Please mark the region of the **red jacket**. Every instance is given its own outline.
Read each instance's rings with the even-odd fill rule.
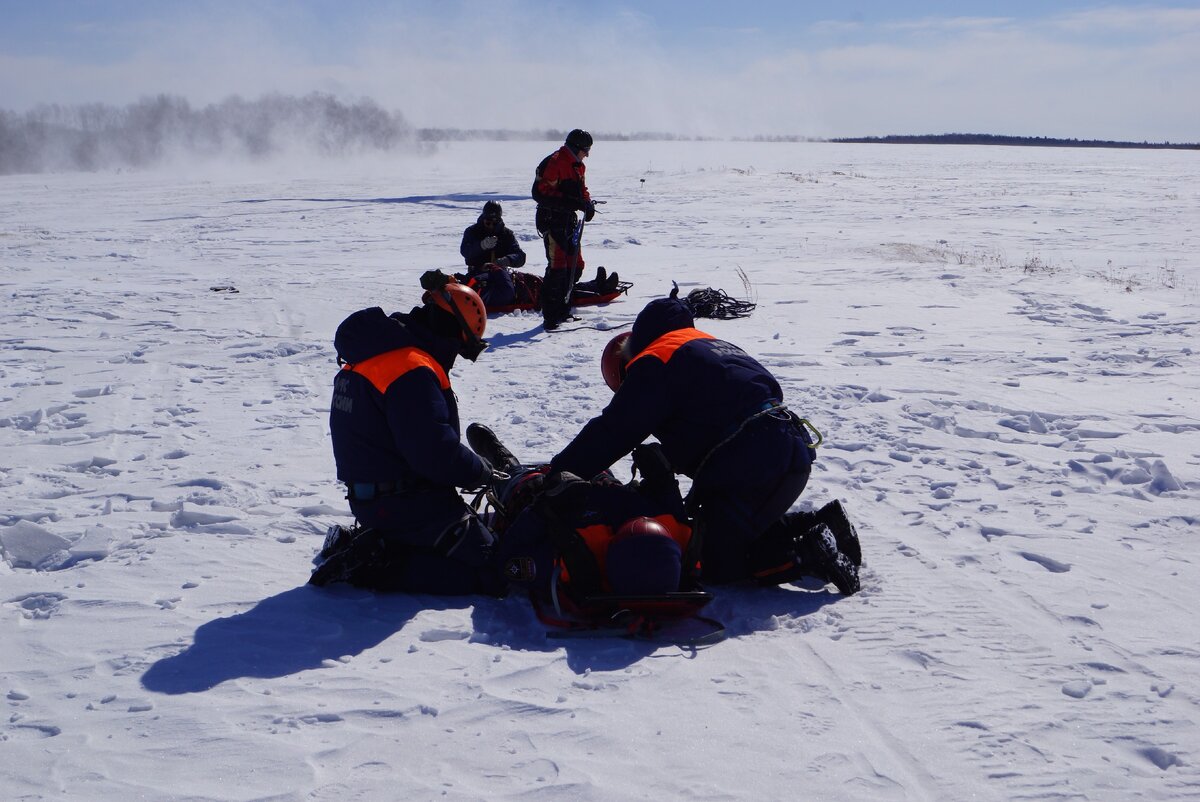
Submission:
[[[586,166],[566,144],[545,158],[538,166],[532,190],[532,196],[540,206],[547,206],[553,209],[573,211],[587,209],[591,201],[585,178]]]

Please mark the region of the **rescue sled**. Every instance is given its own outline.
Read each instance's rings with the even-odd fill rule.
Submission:
[[[633,286],[632,282],[620,281],[615,291],[600,293],[583,289],[577,289],[572,293],[571,305],[576,307],[608,303],[627,293],[629,289]],[[486,305],[488,314],[504,314],[516,311],[529,311],[540,309],[540,304],[531,301],[502,305]]]

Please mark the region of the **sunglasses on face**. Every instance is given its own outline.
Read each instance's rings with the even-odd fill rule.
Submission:
[[[488,216],[483,218],[482,222],[489,226],[499,224],[501,220],[501,218],[493,216]]]

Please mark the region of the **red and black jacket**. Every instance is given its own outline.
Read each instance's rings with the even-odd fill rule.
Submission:
[[[565,145],[545,158],[537,167],[531,193],[537,204],[537,227],[540,232],[574,225],[576,211],[586,211],[592,202],[586,183],[586,165],[569,146]]]

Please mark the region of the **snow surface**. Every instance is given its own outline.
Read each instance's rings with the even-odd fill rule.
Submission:
[[[744,295],[742,269],[760,306],[750,319],[701,323],[762,359],[827,439],[802,506],[843,498],[859,521],[866,557],[861,594],[843,599],[831,588],[722,589],[710,609],[731,637],[702,651],[623,640],[548,640],[522,597],[438,599],[305,586],[326,526],[351,521],[333,471],[327,425],[336,323],[358,307],[409,308],[422,270],[456,266],[459,238],[486,198],[499,199],[536,265],[543,263],[528,196],[533,167],[556,143],[479,143],[381,162],[0,178],[0,338],[0,643],[0,788],[9,800],[821,799],[826,800],[1164,800],[1200,798],[1200,629],[1196,614],[1198,567],[1200,164],[1192,152],[800,144],[599,142],[589,163],[590,186],[607,203],[585,233],[585,258],[636,283],[628,299],[579,312],[588,324],[617,331],[672,281]],[[547,335],[534,314],[490,320],[491,350],[451,372],[465,420],[490,424],[520,457],[548,459],[609,399],[597,363],[608,334],[591,328]]]

